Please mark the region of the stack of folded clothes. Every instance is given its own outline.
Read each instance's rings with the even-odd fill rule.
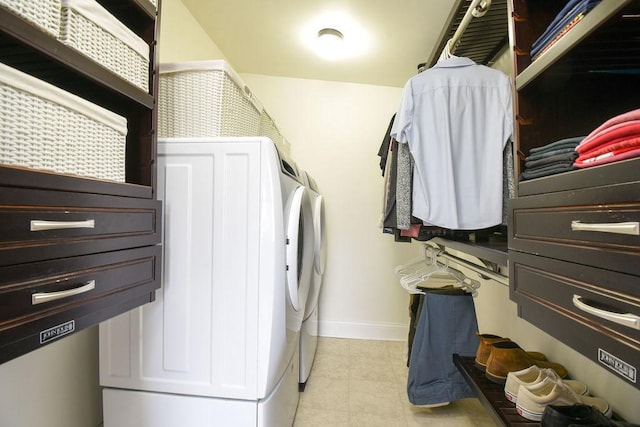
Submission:
[[[520,176],[520,180],[526,180],[555,174],[569,171],[574,169],[574,163],[579,154],[575,150],[578,145],[585,137],[581,136],[568,138],[556,141],[541,147],[531,148],[529,156],[525,158],[525,169]]]
[[[601,0],[570,0],[567,4],[554,19],[540,37],[532,44],[532,48],[530,54],[532,60],[535,60],[567,33],[574,26],[587,15],[589,11],[595,7]]]
[[[640,109],[636,109],[616,116],[607,121],[593,131],[577,146],[576,150],[579,155],[574,164],[576,168],[583,168],[617,161],[640,156]]]

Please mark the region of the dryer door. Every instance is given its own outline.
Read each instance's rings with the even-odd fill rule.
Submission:
[[[293,308],[297,311],[304,307],[304,301],[300,301],[299,294],[299,289],[303,266],[304,236],[304,223],[302,205],[305,193],[305,187],[299,185],[290,198],[287,207],[286,241],[287,287],[290,301]]]
[[[326,253],[325,219],[324,208],[324,200],[322,195],[318,195],[315,200],[313,211],[314,215],[313,219],[315,239],[314,242],[314,250],[315,270],[318,275],[323,275],[325,267]]]

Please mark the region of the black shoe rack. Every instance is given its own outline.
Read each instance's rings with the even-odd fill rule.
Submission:
[[[506,399],[504,393],[504,386],[490,381],[485,376],[484,372],[479,369],[475,366],[473,357],[464,357],[454,353],[453,360],[455,365],[469,384],[476,392],[480,401],[494,419],[497,425],[508,426],[524,426],[528,427],[535,426],[540,426],[540,423],[528,420],[519,415],[516,411],[515,404]]]

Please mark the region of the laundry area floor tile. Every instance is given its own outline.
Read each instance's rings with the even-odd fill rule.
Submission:
[[[459,427],[472,426],[490,427],[496,424],[477,399],[463,399],[442,407],[432,408],[422,408],[412,405],[408,400],[406,388],[408,369],[406,365],[406,342],[361,340],[333,338],[320,338],[313,367],[305,388],[301,395],[295,420],[294,427],[378,427],[451,426]]]

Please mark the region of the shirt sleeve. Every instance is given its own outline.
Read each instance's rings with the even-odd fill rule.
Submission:
[[[508,140],[512,139],[513,135],[513,121],[512,98],[513,100],[512,94],[511,83],[508,77],[505,75],[504,105],[505,111],[505,116],[503,134],[506,136],[503,139],[503,150],[506,145]]]
[[[414,111],[413,92],[412,81],[409,79],[403,90],[400,104],[391,132],[391,137],[401,143],[407,143],[409,140],[412,127],[413,109]]]

